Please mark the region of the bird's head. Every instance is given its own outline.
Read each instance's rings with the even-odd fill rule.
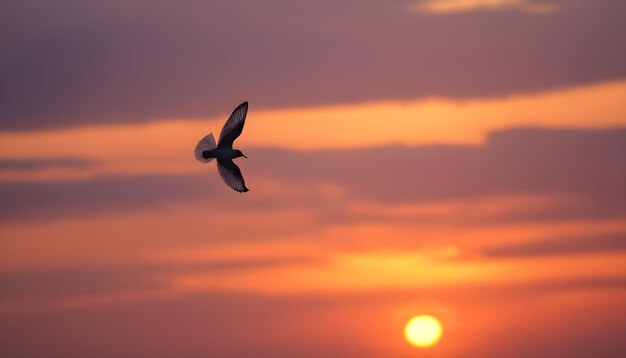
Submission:
[[[236,150],[236,158],[239,157],[240,157],[249,158],[243,154],[242,151],[238,150]]]

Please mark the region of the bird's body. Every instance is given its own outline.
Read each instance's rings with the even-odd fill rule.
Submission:
[[[238,192],[245,192],[249,191],[245,184],[243,177],[239,168],[232,160],[239,157],[247,157],[239,150],[233,148],[233,142],[242,133],[248,109],[248,103],[244,102],[236,108],[226,122],[220,134],[219,144],[216,144],[215,139],[212,133],[206,136],[198,142],[194,151],[195,156],[197,160],[203,163],[208,163],[214,159],[217,160],[218,171],[225,183]]]
[[[228,148],[214,148],[216,149],[204,150],[202,153],[202,157],[206,159],[230,160],[243,156],[243,153],[239,150],[232,149]]]

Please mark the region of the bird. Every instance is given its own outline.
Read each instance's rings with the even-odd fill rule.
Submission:
[[[234,158],[242,157],[247,158],[239,149],[233,149],[233,142],[239,137],[243,130],[248,109],[248,102],[246,101],[236,107],[224,125],[220,133],[219,140],[217,145],[212,131],[198,142],[194,151],[195,158],[199,161],[204,164],[208,163],[215,159],[217,160],[218,173],[226,184],[236,191],[241,193],[250,191],[246,186],[240,169],[233,161]]]

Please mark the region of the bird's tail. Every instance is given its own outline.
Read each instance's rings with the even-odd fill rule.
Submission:
[[[212,132],[206,136],[199,141],[195,148],[194,153],[196,159],[202,163],[206,163],[210,162],[213,158],[205,158],[202,153],[207,150],[211,150],[217,147],[215,139]]]

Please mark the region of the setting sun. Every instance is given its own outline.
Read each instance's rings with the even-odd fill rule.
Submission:
[[[429,315],[420,315],[412,318],[406,325],[404,331],[405,337],[408,342],[417,347],[430,347],[437,343],[441,337],[442,333],[442,326],[438,319]]]

